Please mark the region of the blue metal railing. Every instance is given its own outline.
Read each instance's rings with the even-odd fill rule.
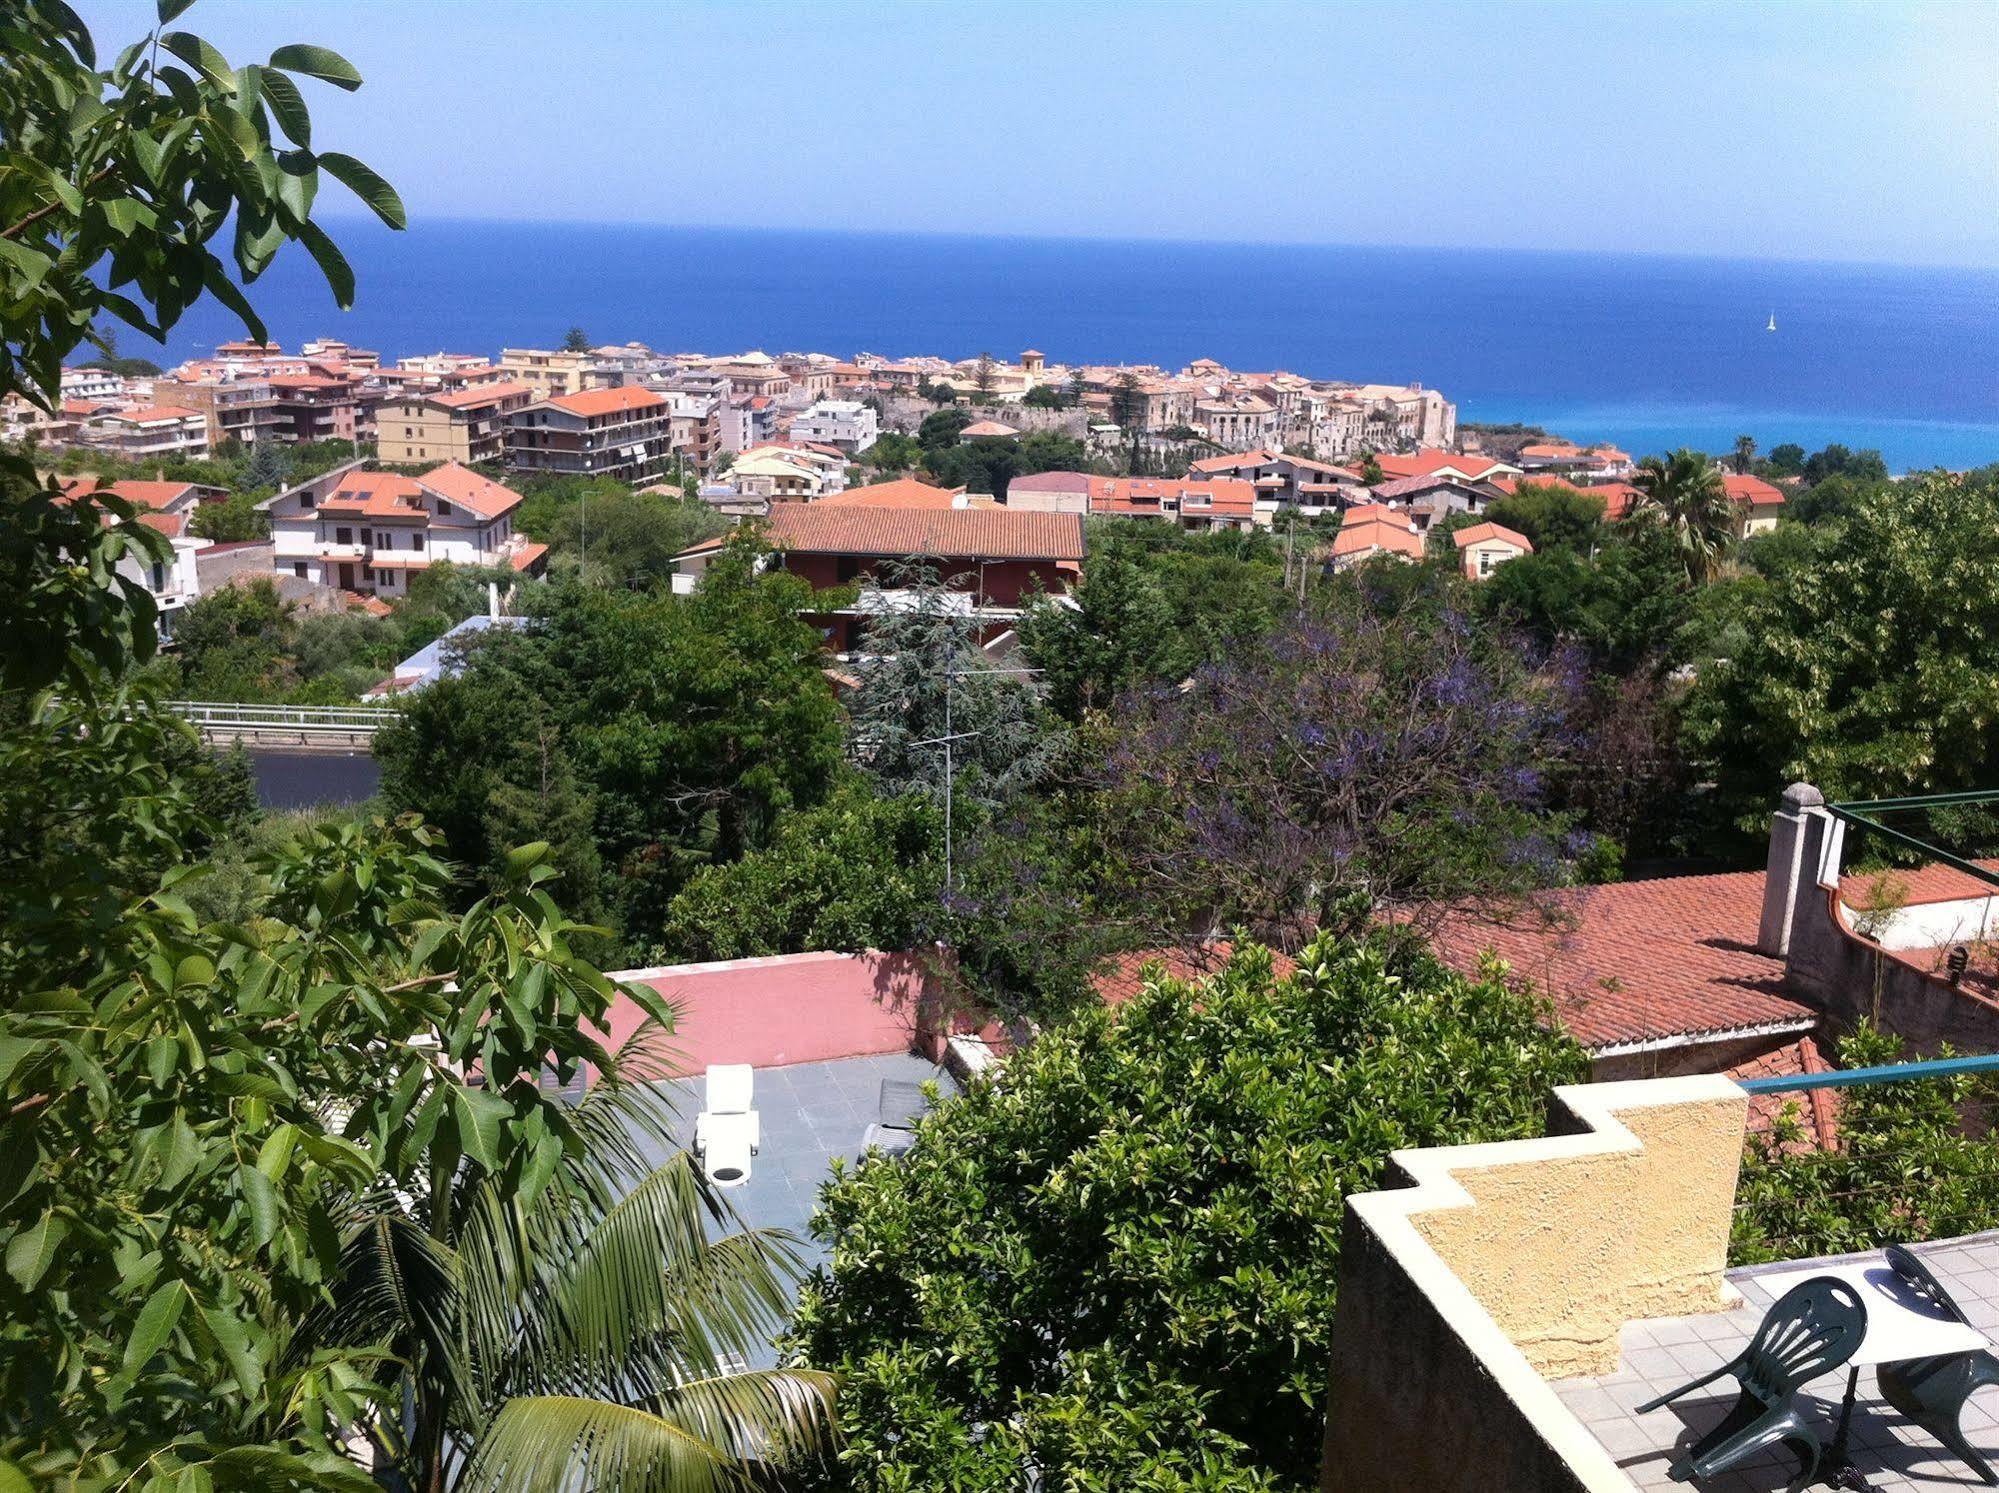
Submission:
[[[1752,1094],[1782,1093],[1847,1087],[1878,1082],[1951,1077],[1974,1073],[1999,1071],[1999,1054],[1932,1060],[1832,1071],[1808,1075],[1785,1075],[1738,1080],[1740,1087]]]

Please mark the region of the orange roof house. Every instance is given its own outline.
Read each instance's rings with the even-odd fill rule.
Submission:
[[[1452,539],[1459,555],[1461,567],[1468,578],[1478,579],[1488,575],[1500,564],[1535,551],[1527,537],[1507,527],[1488,521],[1453,530]]]
[[[1332,568],[1342,569],[1381,554],[1390,554],[1406,561],[1422,559],[1425,543],[1406,514],[1378,505],[1360,505],[1345,511],[1341,528],[1327,551]]]

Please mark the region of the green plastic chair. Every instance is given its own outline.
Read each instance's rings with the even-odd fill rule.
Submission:
[[[1802,1464],[1786,1493],[1797,1493],[1815,1478],[1824,1451],[1817,1433],[1798,1411],[1793,1401],[1797,1388],[1853,1357],[1865,1335],[1866,1308],[1857,1292],[1847,1283],[1827,1276],[1803,1281],[1777,1301],[1764,1316],[1749,1344],[1737,1357],[1714,1371],[1637,1407],[1646,1413],[1726,1376],[1736,1378],[1740,1390],[1736,1404],[1721,1422],[1692,1445],[1667,1471],[1673,1481],[1705,1480],[1779,1443],[1791,1446]]]
[[[1971,1446],[1961,1430],[1961,1413],[1970,1396],[1981,1388],[1999,1385],[1999,1359],[1992,1352],[1979,1350],[1878,1365],[1876,1375],[1881,1397],[1914,1423],[1922,1427],[1977,1472],[1986,1485],[1999,1484],[1999,1478],[1985,1459]],[[1953,1319],[1967,1323],[1964,1314],[1944,1288],[1912,1252],[1901,1246],[1889,1246],[1885,1252],[1889,1264],[1908,1287]]]

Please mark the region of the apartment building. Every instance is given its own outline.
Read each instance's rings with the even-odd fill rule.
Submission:
[[[106,369],[69,367],[65,366],[60,373],[60,392],[63,399],[95,400],[120,398],[126,393],[126,381],[123,376]]]
[[[73,438],[76,444],[112,452],[132,460],[206,456],[210,446],[206,417],[198,411],[177,405],[149,405],[135,408],[105,410],[83,418]]]
[[[1326,461],[1292,455],[1263,446],[1243,452],[1193,461],[1188,474],[1195,479],[1236,478],[1249,482],[1268,511],[1287,506],[1311,514],[1337,509],[1366,498],[1366,487],[1354,473]]]
[[[510,415],[508,461],[516,470],[590,476],[607,476],[639,486],[658,480],[671,466],[672,406],[664,394],[631,386],[553,397],[532,403]]]
[[[377,458],[384,463],[404,465],[500,463],[505,460],[511,417],[534,401],[536,394],[527,384],[505,381],[434,393],[402,393],[383,402],[376,411]]]
[[[792,419],[790,432],[792,440],[833,446],[850,455],[857,455],[874,445],[879,435],[878,416],[873,407],[857,401],[822,399]]]
[[[155,387],[156,396],[201,413],[205,421],[208,445],[212,449],[234,439],[246,446],[285,439],[284,424],[269,379],[220,373],[203,376],[185,370],[171,382],[160,380]]]
[[[738,495],[778,500],[812,500],[847,492],[847,461],[842,452],[831,448],[790,443],[776,443],[754,447],[740,455],[730,468],[727,479]]]
[[[357,461],[281,493],[257,505],[271,517],[274,570],[323,585],[390,598],[406,594],[410,576],[438,562],[532,570],[541,563],[546,546],[529,543],[513,532],[512,514],[522,501],[520,495],[454,461],[415,477],[367,469]]]
[[[586,390],[585,376],[594,359],[589,351],[504,348],[497,366],[505,380],[529,386],[541,399],[577,394]]]

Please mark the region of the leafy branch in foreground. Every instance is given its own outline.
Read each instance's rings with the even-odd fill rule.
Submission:
[[[265,63],[232,68],[216,47],[192,32],[168,28],[190,0],[159,0],[160,28],[128,46],[102,71],[90,32],[63,0],[0,0],[0,300],[6,333],[0,348],[0,394],[19,392],[49,407],[58,396],[63,358],[87,339],[109,354],[113,346],[92,328],[107,315],[159,339],[205,293],[225,303],[260,341],[266,328],[239,288],[256,280],[286,241],[301,242],[318,263],[343,310],[354,300],[354,275],[336,244],[311,217],[323,173],[346,186],[392,229],[405,226],[404,206],[392,187],[364,163],[345,153],[313,149],[310,112],[297,78],[312,78],[352,92],[362,77],[340,54],[311,44],[279,47]],[[229,263],[211,246],[233,224]]]

